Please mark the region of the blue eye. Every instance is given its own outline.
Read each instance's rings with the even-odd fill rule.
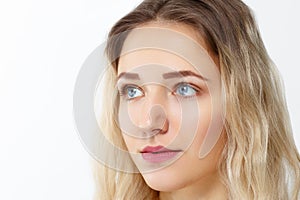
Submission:
[[[138,97],[143,96],[143,92],[138,87],[134,86],[128,86],[124,89],[126,90],[124,91],[127,98],[128,99],[133,99]]]
[[[185,97],[196,96],[197,92],[198,91],[188,84],[184,83],[183,83],[184,84],[179,84],[176,89],[175,93],[181,96]]]

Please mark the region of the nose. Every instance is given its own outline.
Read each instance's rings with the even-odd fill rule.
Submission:
[[[148,138],[153,137],[157,134],[164,134],[168,132],[169,127],[169,123],[168,116],[166,110],[169,110],[168,106],[167,90],[162,86],[147,86],[147,92],[145,92],[145,96],[139,100],[133,103],[121,103],[119,107],[118,121],[121,129],[123,133],[135,137],[144,139]]]
[[[139,126],[143,135],[143,138],[147,138],[155,136],[157,134],[163,134],[167,133],[169,125],[169,120],[168,122],[167,117],[163,107],[161,105],[157,104],[151,107],[148,115],[149,117],[148,121],[147,119],[142,125],[140,122]]]
[[[166,110],[168,106],[167,105],[168,102],[166,93],[166,89],[162,86],[152,86],[154,87],[149,88],[149,89],[145,97],[145,101],[142,108],[141,108],[138,120],[138,126],[142,135],[143,138],[147,138],[155,136],[157,134],[166,134],[169,128],[169,121],[168,119]]]

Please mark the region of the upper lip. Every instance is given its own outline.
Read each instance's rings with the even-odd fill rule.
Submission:
[[[160,145],[161,146],[146,146],[146,147],[142,149],[141,153],[146,153],[161,152],[168,152],[173,151],[174,153],[174,151],[178,152],[176,151],[182,151],[180,150],[173,150],[166,148],[165,147]]]

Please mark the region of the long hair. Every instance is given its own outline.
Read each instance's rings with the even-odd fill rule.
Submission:
[[[106,50],[107,56],[112,66],[106,73],[106,96],[103,109],[102,126],[103,131],[114,144],[126,149],[119,129],[115,121],[114,103],[111,99],[113,95],[108,93],[114,89],[118,67],[118,60],[126,35],[122,37],[113,37],[119,34],[129,31],[148,22],[163,21],[189,25],[203,37],[211,51],[219,58],[221,78],[223,82],[226,94],[226,105],[225,128],[227,139],[218,167],[222,179],[228,191],[228,198],[233,199],[291,199],[295,200],[299,198],[300,182],[300,157],[294,142],[290,121],[281,80],[275,67],[268,55],[261,38],[252,13],[244,3],[238,0],[145,0],[131,12],[117,22],[110,31]],[[99,164],[95,168],[97,186],[96,199],[158,199],[158,192],[148,187],[140,174],[132,174],[116,171]]]

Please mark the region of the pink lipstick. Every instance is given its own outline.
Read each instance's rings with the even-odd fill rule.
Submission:
[[[154,163],[158,163],[166,161],[171,159],[175,157],[181,150],[174,150],[168,149],[162,146],[146,146],[141,152],[143,159],[149,162]]]

